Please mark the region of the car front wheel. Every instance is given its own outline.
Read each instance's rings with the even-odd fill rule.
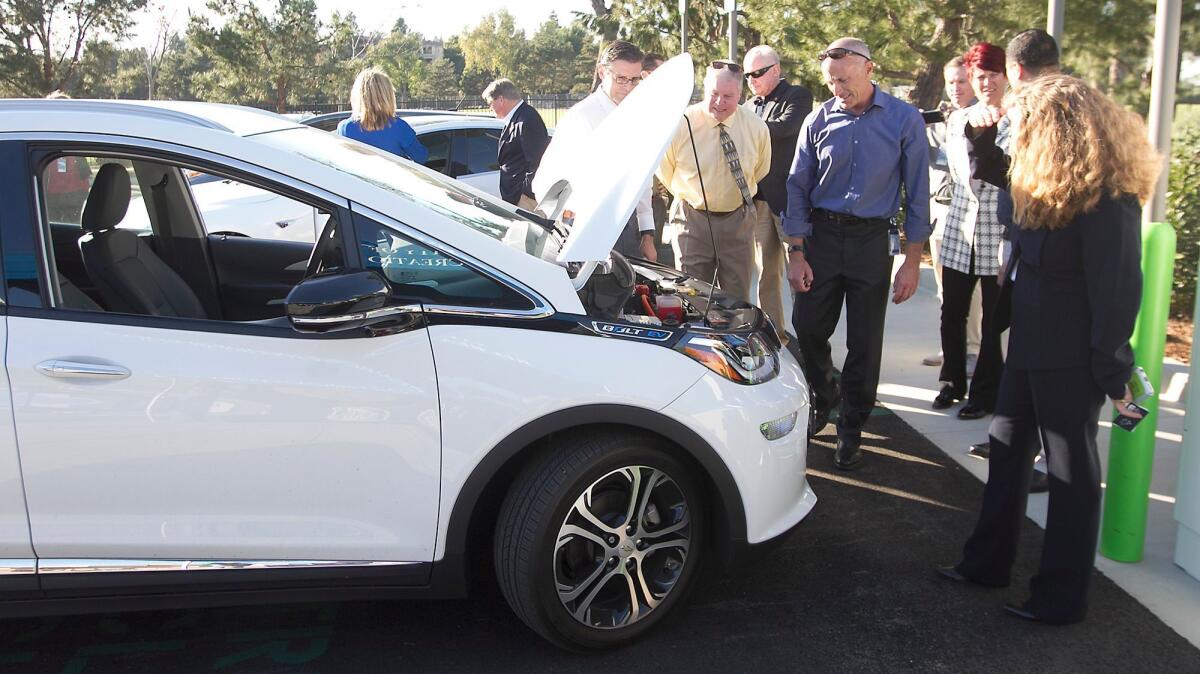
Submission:
[[[595,649],[622,645],[642,634],[664,618],[685,594],[701,561],[703,526],[701,494],[691,470],[666,451],[656,440],[632,433],[595,436],[571,435],[523,472],[511,489],[499,515],[495,540],[495,563],[502,592],[518,616],[534,630],[557,645],[575,649]]]

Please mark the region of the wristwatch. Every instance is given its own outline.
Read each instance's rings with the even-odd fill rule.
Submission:
[[[800,244],[793,244],[789,245],[787,251],[789,254],[798,252],[806,254],[807,252],[807,246],[805,242]]]

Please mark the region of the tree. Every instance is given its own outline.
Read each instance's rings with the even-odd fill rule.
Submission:
[[[461,95],[459,88],[459,79],[452,62],[442,57],[431,62],[422,70],[423,75],[418,81],[414,82],[412,94],[415,97],[456,97]]]
[[[501,76],[513,78],[528,55],[528,44],[524,32],[516,27],[515,19],[508,11],[502,10],[496,13],[487,15],[474,27],[460,35],[457,42],[464,59],[464,73],[471,72],[490,75],[492,78]],[[464,89],[470,92],[466,87],[464,81]]]
[[[210,99],[241,103],[268,102],[278,113],[286,112],[289,102],[296,102],[301,94],[320,90],[322,59],[325,55],[321,23],[317,20],[315,0],[279,0],[272,15],[265,15],[253,0],[210,0],[207,7],[225,21],[219,29],[212,26],[206,17],[192,15],[186,35],[213,64],[213,69],[198,76],[197,89]]]
[[[210,72],[214,67],[211,58],[193,42],[173,33],[166,49],[156,84],[156,95],[165,100],[195,100],[202,98],[203,80],[204,74]]]
[[[413,96],[413,90],[423,88],[421,83],[425,76],[424,69],[425,64],[420,57],[420,51],[423,39],[422,35],[406,30],[392,31],[369,50],[366,56],[366,62],[375,65],[388,74],[396,88],[398,97],[402,99]]]
[[[579,57],[582,52],[587,52],[590,64],[593,48],[583,26],[577,22],[567,26],[560,25],[556,15],[552,13],[528,42],[528,56],[513,78],[520,88],[530,92],[563,93],[571,91],[575,85],[584,80],[590,81],[592,68],[588,64],[581,68]]]
[[[68,90],[78,75],[78,69],[89,39],[100,34],[120,39],[129,31],[131,13],[145,6],[147,0],[0,0],[0,94],[41,97],[57,89]]]
[[[151,100],[155,98],[157,81],[173,35],[170,27],[174,16],[174,11],[168,16],[165,4],[159,3],[156,7],[155,40],[151,48],[142,50],[143,62],[146,78],[146,98]]]
[[[144,68],[146,50],[141,48],[123,48],[108,40],[92,40],[84,47],[78,69],[78,80],[73,89],[73,95],[82,98],[117,99],[146,99],[148,92]]]
[[[589,29],[604,43],[619,38],[632,42],[644,50],[669,55],[678,54],[680,43],[680,26],[679,3],[672,0],[615,0],[607,8],[602,1],[593,1],[593,14],[576,13],[582,24]],[[687,16],[688,25],[689,51],[698,64],[727,56],[728,20],[721,10],[722,2],[703,3],[690,3]],[[748,31],[740,29],[739,34],[745,38]]]

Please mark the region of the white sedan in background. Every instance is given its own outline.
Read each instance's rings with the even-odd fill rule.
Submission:
[[[192,195],[204,214],[207,232],[228,235],[314,243],[322,223],[317,212],[303,203],[280,196],[246,183],[202,173],[195,173],[189,177]],[[425,166],[466,183],[499,199],[499,167],[496,161],[498,144],[503,122],[493,117],[436,111],[418,114],[406,110],[401,116],[410,124],[429,153]],[[337,123],[349,116],[349,112],[327,114],[303,120],[302,124],[329,131],[336,129]],[[123,228],[145,231],[148,227],[146,212],[135,210],[119,225]]]

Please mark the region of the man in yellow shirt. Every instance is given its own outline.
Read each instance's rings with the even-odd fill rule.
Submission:
[[[715,276],[722,290],[734,297],[750,302],[750,288],[754,275],[754,240],[755,208],[752,201],[759,181],[770,171],[771,148],[768,128],[762,120],[739,105],[742,86],[742,67],[731,61],[713,61],[704,75],[704,100],[687,108],[684,121],[672,140],[657,173],[660,180],[675,197],[664,238],[672,243],[677,266],[683,271],[709,283]],[[690,135],[696,143],[694,155]]]

